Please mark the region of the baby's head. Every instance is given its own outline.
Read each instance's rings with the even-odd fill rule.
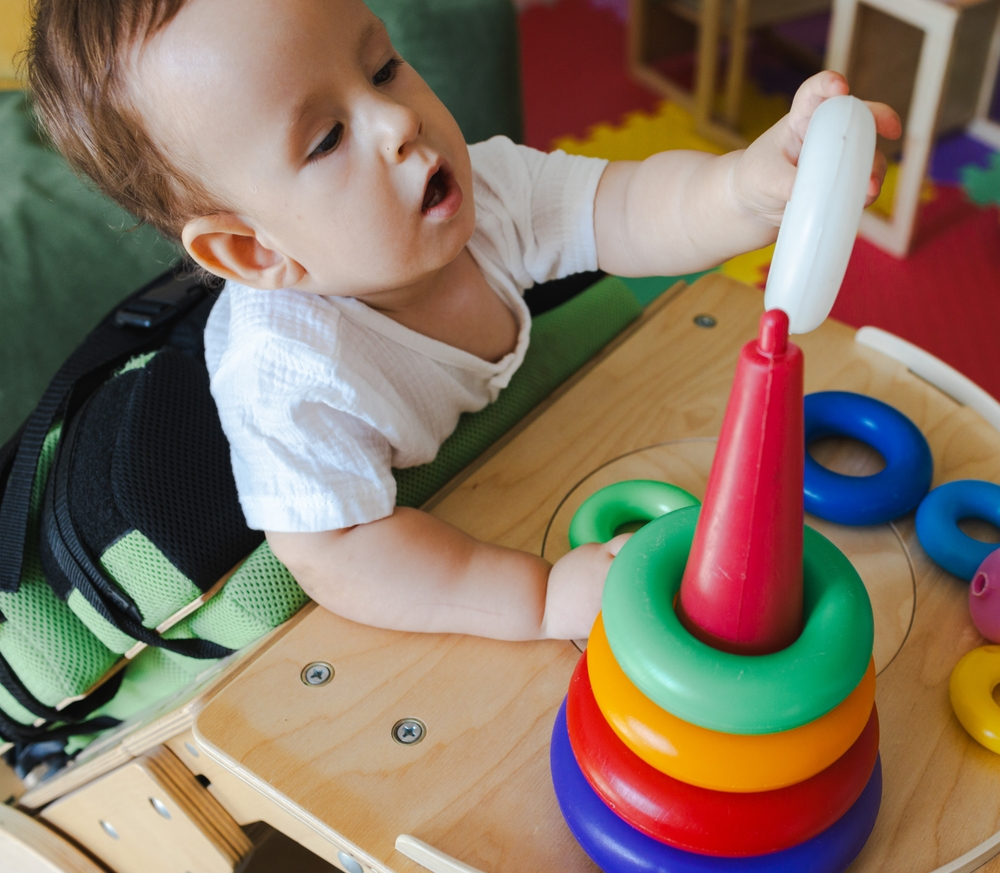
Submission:
[[[396,55],[383,25],[360,0],[39,0],[28,62],[29,80],[40,116],[60,151],[112,198],[168,236],[181,240],[190,254],[208,271],[261,289],[292,287],[309,292],[379,299],[419,284],[462,252],[475,222],[469,155],[456,121],[414,70]]]

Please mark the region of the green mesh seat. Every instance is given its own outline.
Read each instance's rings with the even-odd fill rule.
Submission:
[[[54,593],[45,580],[36,546],[39,510],[60,429],[55,427],[46,441],[32,487],[28,540],[20,590],[16,593],[0,592],[0,611],[4,619],[0,626],[0,653],[27,691],[43,706],[53,707],[90,689],[112,666],[117,658]],[[13,721],[23,725],[31,725],[38,717],[16,700],[6,688],[0,686],[0,710]]]
[[[443,445],[434,463],[396,471],[399,505],[418,506],[507,431],[641,313],[641,306],[623,282],[609,276],[563,305],[536,318],[532,327],[532,340],[524,362],[496,403],[475,414],[463,415],[455,432]],[[249,644],[292,616],[308,599],[285,568],[275,559],[265,541],[239,567],[219,593],[164,634],[167,639],[207,639],[235,650]],[[150,647],[139,654],[127,668],[121,687],[113,699],[93,714],[125,719],[188,683],[208,666],[205,661]],[[162,560],[138,550],[133,553],[147,562],[142,575],[149,579],[166,578],[177,571],[157,566]],[[118,641],[81,613],[109,646],[105,651],[124,651],[133,641],[125,635]],[[73,737],[68,750],[82,748],[92,737]],[[124,579],[129,569],[122,564],[115,578]],[[130,590],[135,598],[141,586],[132,581]],[[168,610],[183,604],[175,603],[162,607]]]

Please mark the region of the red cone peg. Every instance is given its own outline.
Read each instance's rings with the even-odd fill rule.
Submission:
[[[798,346],[788,342],[788,316],[781,310],[770,310],[762,315],[758,339],[747,344],[741,351],[695,536],[677,600],[678,616],[690,632],[704,642],[722,650],[744,654],[764,654],[780,650],[794,641],[801,631],[803,602],[803,469],[804,465],[803,356]]]

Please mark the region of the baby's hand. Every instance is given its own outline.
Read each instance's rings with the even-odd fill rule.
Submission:
[[[542,624],[542,637],[554,639],[580,639],[588,637],[594,621],[601,607],[601,599],[606,576],[612,561],[631,534],[622,534],[605,543],[584,544],[567,553],[554,564],[549,574],[546,594],[545,611]]]
[[[791,196],[799,156],[810,118],[818,106],[827,99],[849,93],[848,83],[841,74],[825,70],[804,82],[795,95],[790,112],[749,146],[735,166],[732,178],[733,194],[741,206],[769,223],[779,225],[786,205]],[[902,133],[901,122],[896,112],[884,103],[866,102],[875,119],[877,133],[889,139],[897,139]],[[877,150],[865,204],[869,205],[878,197],[888,164],[883,154]]]

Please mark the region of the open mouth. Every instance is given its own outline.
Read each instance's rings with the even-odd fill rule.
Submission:
[[[422,203],[422,211],[426,213],[436,207],[448,196],[451,186],[451,174],[443,166],[429,178]]]

